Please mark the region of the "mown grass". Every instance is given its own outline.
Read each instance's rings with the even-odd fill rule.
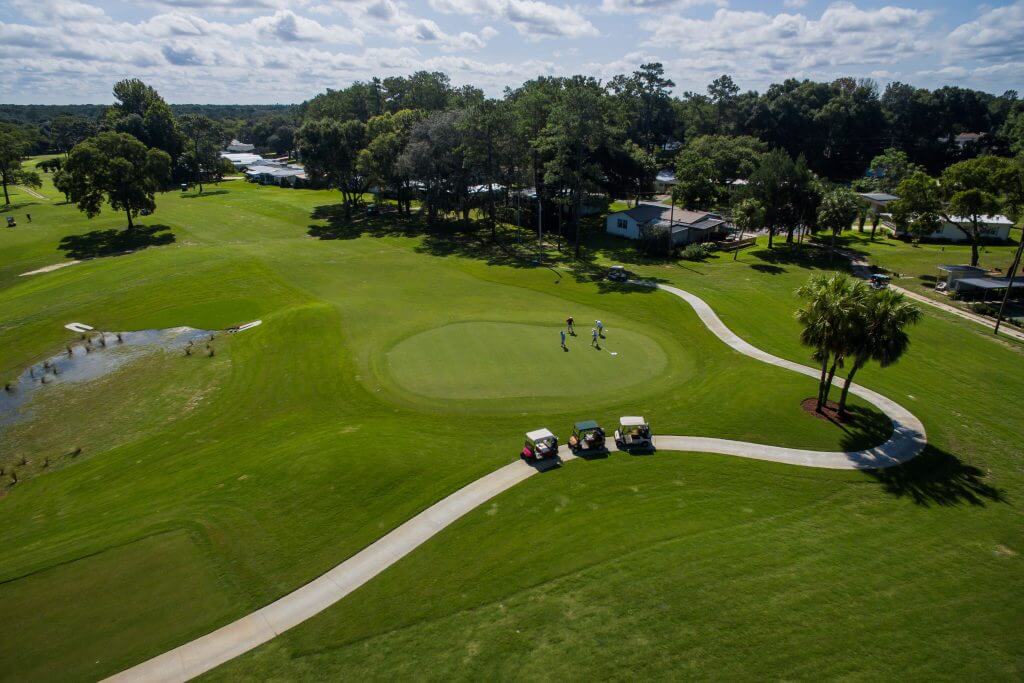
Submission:
[[[756,250],[697,264],[661,265],[601,239],[582,264],[538,268],[453,232],[380,221],[337,222],[337,193],[255,187],[234,180],[203,196],[162,195],[150,223],[167,226],[175,241],[22,279],[16,274],[61,260],[65,237],[121,227],[120,217],[106,214],[88,223],[70,206],[35,204],[32,227],[0,234],[0,366],[7,375],[61,348],[71,319],[114,331],[187,325],[211,330],[261,317],[264,325],[233,337],[204,374],[198,359],[175,358],[137,371],[132,410],[103,399],[101,384],[62,396],[58,405],[95,405],[94,447],[70,465],[20,482],[0,502],[0,622],[4,679],[99,678],[234,619],[310,580],[434,501],[515,457],[523,430],[546,425],[563,434],[573,419],[643,413],[663,433],[696,434],[816,448],[860,447],[878,439],[872,416],[848,431],[804,415],[797,404],[814,390],[812,381],[741,358],[712,337],[683,303],[665,294],[607,286],[592,279],[613,258],[650,277],[677,283],[708,299],[739,334],[776,353],[807,361],[796,340],[792,290],[822,263],[797,252]],[[931,316],[913,332],[913,353],[891,370],[863,370],[863,380],[921,415],[935,447],[917,463],[892,475],[822,472],[706,455],[669,453],[581,462],[533,479],[465,518],[342,603],[213,675],[227,677],[496,677],[729,675],[787,677],[961,674],[1004,678],[1020,671],[1020,639],[1013,626],[1021,585],[1019,422],[999,409],[1024,394],[1019,347],[999,345],[964,323]],[[409,397],[395,381],[386,353],[402,340],[453,323],[505,322],[556,325],[576,311],[625,327],[662,350],[668,370],[625,391],[604,380],[587,394],[502,399]],[[79,429],[44,405],[14,445],[48,449],[42,432]],[[508,373],[565,372],[555,355],[515,360]],[[71,576],[83,586],[70,600],[66,587]],[[450,360],[431,371],[451,375]]]

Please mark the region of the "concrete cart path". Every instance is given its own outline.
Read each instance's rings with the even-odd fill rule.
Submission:
[[[894,284],[890,282],[889,287],[916,301],[926,304],[940,310],[981,325],[992,331],[995,324],[994,320],[937,300]],[[872,272],[870,263],[862,257],[850,251],[836,248],[836,252],[850,260],[853,273],[858,277],[865,279],[869,278]],[[1020,341],[1024,341],[1024,332],[1012,328],[1007,323],[1001,326],[1000,333]],[[994,333],[993,338],[998,338]]]
[[[325,574],[268,605],[221,628],[113,676],[107,681],[157,681],[180,682],[194,678],[256,647],[321,612],[373,578],[470,511],[542,470],[518,460],[482,477],[431,506]],[[883,468],[898,464],[915,457],[926,445],[925,431],[919,420],[900,405],[871,390],[853,384],[851,391],[889,415],[895,431],[889,440],[875,448],[854,452],[826,452],[773,446],[705,437],[655,436],[655,447],[662,450],[708,452],[810,467],[837,469]],[[704,300],[672,286],[654,285],[688,302],[711,332],[740,354],[817,379],[819,371],[772,355],[745,342],[727,328]],[[558,451],[562,463],[575,458],[564,444]]]

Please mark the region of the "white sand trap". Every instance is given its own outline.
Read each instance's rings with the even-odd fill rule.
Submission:
[[[76,332],[82,333],[94,330],[94,328],[88,325],[76,322],[72,322],[65,325],[64,327],[69,330]]]
[[[49,265],[38,269],[22,273],[18,276],[22,277],[51,272],[57,270],[80,263],[80,260],[72,260]]]

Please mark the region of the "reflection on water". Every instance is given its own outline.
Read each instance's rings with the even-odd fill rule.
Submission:
[[[145,355],[162,350],[184,350],[190,343],[197,344],[210,340],[213,332],[186,327],[115,333],[90,332],[87,339],[80,339],[68,345],[65,351],[27,369],[15,380],[0,389],[0,426],[25,418],[27,412],[21,409],[38,392],[51,390],[62,385],[89,381],[106,375]]]

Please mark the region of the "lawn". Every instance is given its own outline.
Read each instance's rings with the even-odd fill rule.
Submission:
[[[148,247],[25,278],[17,274],[68,259],[68,246],[109,254],[124,219],[106,212],[92,222],[58,201],[29,203],[34,222],[0,234],[0,371],[9,376],[63,349],[72,319],[110,331],[189,326],[214,330],[258,318],[263,325],[219,342],[215,358],[168,354],[95,382],[40,391],[29,415],[5,431],[0,466],[28,460],[23,479],[0,499],[0,679],[98,679],[222,625],[314,578],[433,502],[517,456],[523,431],[546,425],[564,436],[574,419],[644,413],[657,431],[825,449],[867,446],[878,438],[866,405],[864,423],[842,428],[803,414],[798,402],[813,393],[814,381],[755,362],[729,350],[674,296],[597,282],[593,275],[612,260],[708,299],[734,331],[772,352],[807,363],[797,338],[792,289],[829,263],[798,250],[763,248],[700,263],[649,263],[616,243],[596,238],[584,261],[539,268],[444,227],[431,231],[389,219],[346,221],[337,212],[338,193],[257,187],[234,180],[201,195],[160,195]],[[680,677],[1020,677],[1021,524],[1017,503],[1024,489],[1018,456],[1024,425],[1003,410],[1024,395],[1021,347],[992,341],[965,322],[930,314],[912,334],[912,353],[894,368],[862,370],[861,382],[907,405],[924,420],[932,446],[916,462],[885,474],[809,470],[711,455],[669,453],[578,462],[526,482],[471,513],[337,606],[210,675],[231,678],[415,677],[428,678]],[[565,353],[558,347],[557,326],[571,313],[582,328]],[[589,326],[599,318],[609,327],[605,352],[589,348]],[[72,459],[63,448],[73,439],[83,452]]]

